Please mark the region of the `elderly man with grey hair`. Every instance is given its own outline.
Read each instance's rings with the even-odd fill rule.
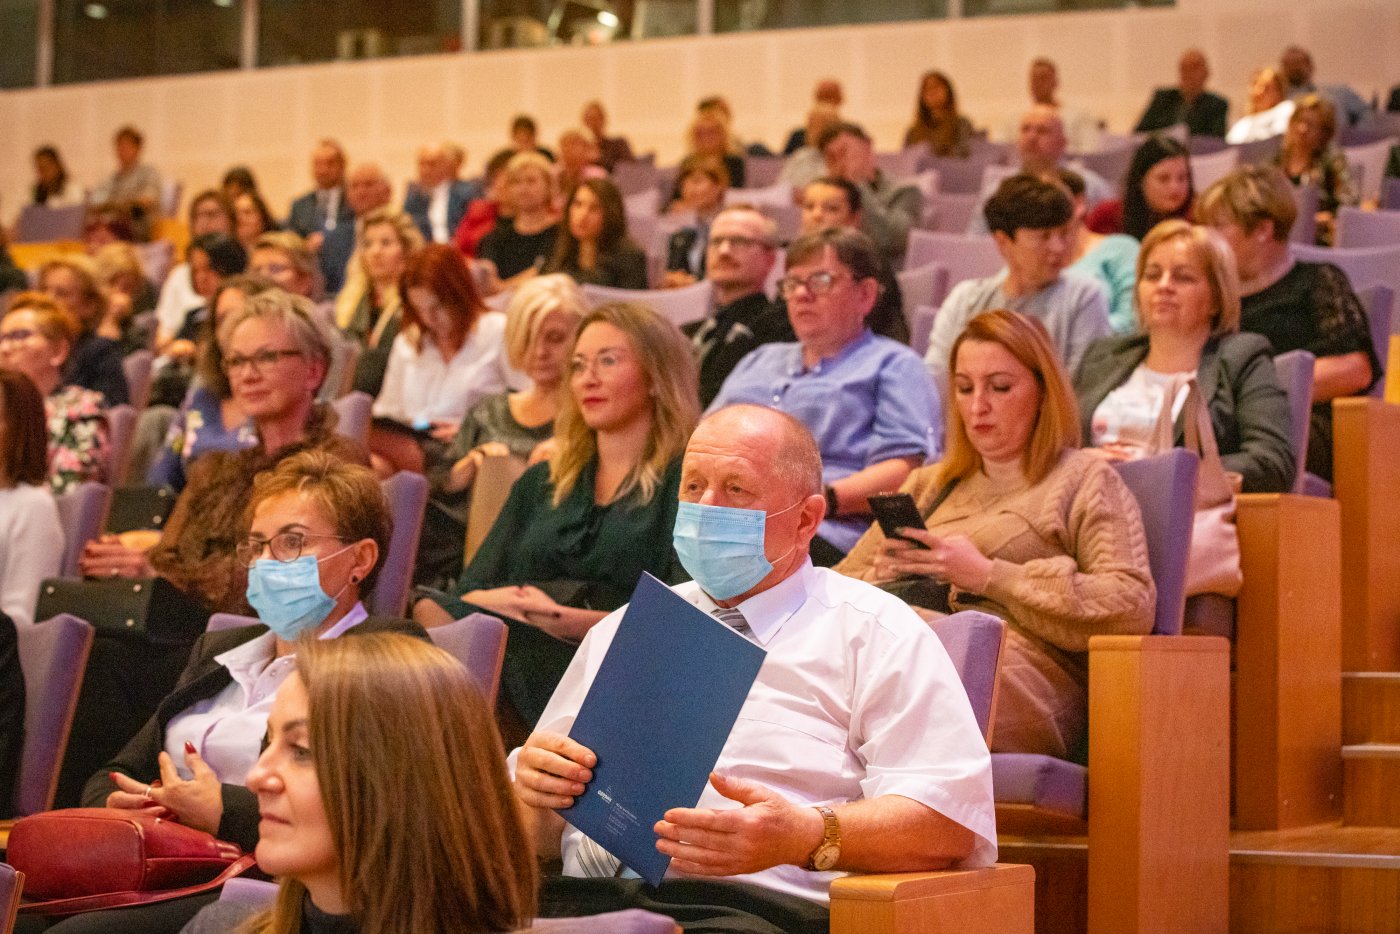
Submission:
[[[811,435],[794,417],[762,406],[736,405],[711,414],[696,428],[685,451],[674,544],[693,581],[673,588],[680,596],[761,646],[768,653],[697,806],[671,808],[655,826],[658,850],[673,858],[666,882],[653,891],[620,872],[616,860],[555,813],[584,793],[597,755],[567,735],[622,619],[619,610],[590,630],[529,740],[512,755],[516,790],[541,855],[562,855],[564,877],[545,880],[540,914],[586,914],[640,906],[713,931],[825,932],[829,885],[839,874],[985,866],[995,861],[996,845],[989,756],[956,673],[935,634],[901,601],[871,586],[812,565],[807,552],[825,513],[820,456]],[[716,520],[755,519],[743,543],[709,537]]]
[[[382,167],[375,163],[362,163],[353,167],[347,176],[346,199],[353,214],[354,223],[341,223],[325,234],[319,250],[319,258],[328,294],[337,294],[344,284],[347,265],[357,243],[363,218],[373,211],[389,204],[392,198],[391,182]]]

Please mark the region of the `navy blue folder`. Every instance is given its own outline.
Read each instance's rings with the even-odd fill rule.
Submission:
[[[650,574],[643,574],[569,735],[598,755],[592,779],[574,805],[559,813],[652,885],[659,885],[671,859],[657,850],[654,824],[672,807],[692,807],[698,802],[766,655],[763,649],[676,594]]]

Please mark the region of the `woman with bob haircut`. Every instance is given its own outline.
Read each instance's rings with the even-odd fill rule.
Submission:
[[[579,322],[588,311],[588,303],[576,283],[564,274],[548,274],[528,281],[515,291],[505,313],[505,352],[509,365],[526,376],[529,385],[522,390],[501,392],[482,399],[467,412],[444,460],[426,467],[432,489],[416,566],[416,579],[435,585],[453,582],[461,572],[465,533],[472,486],[485,459],[490,456],[530,457],[551,437],[564,394],[567,355]]]
[[[14,369],[0,368],[0,612],[18,626],[31,624],[42,579],[58,576],[65,536],[49,485],[46,419],[42,394],[24,373]]]
[[[101,393],[65,382],[63,376],[80,325],[61,304],[39,292],[23,292],[13,298],[8,311],[0,321],[0,364],[26,374],[41,394],[46,415],[48,444],[46,479],[53,495],[62,495],[86,481],[105,482],[109,472],[110,433],[106,414],[107,404]]]
[[[970,146],[974,131],[970,121],[958,111],[956,94],[949,78],[942,71],[932,70],[925,73],[921,79],[914,118],[904,137],[904,147],[926,144],[933,155],[939,157],[967,158],[970,154]]]
[[[646,254],[628,237],[626,217],[622,197],[616,186],[607,178],[590,178],[582,180],[568,195],[564,220],[556,240],[554,253],[545,271],[567,273],[578,282],[616,288],[643,289],[648,287]]]
[[[402,635],[384,633],[306,645],[298,650],[297,669],[280,689],[269,718],[268,745],[248,775],[248,788],[257,795],[264,830],[256,850],[260,868],[281,880],[275,906],[238,929],[249,934],[297,934],[304,931],[435,933],[440,931],[505,932],[529,927],[534,912],[537,872],[533,853],[519,816],[498,735],[480,691],[462,665],[441,649]],[[413,763],[413,792],[406,795],[401,775],[385,763]],[[192,931],[230,930],[199,918]]]
[[[410,216],[398,208],[384,207],[370,212],[364,219],[357,241],[357,247],[347,266],[345,284],[335,301],[335,320],[339,329],[361,345],[362,350],[354,375],[352,389],[377,397],[382,386],[392,346],[401,328],[402,299],[400,283],[408,258],[424,246],[422,234]]]
[[[991,748],[995,751],[1036,753],[1083,760],[1087,730],[1087,650],[1090,637],[1103,634],[1144,634],[1152,628],[1155,597],[1138,503],[1113,468],[1097,455],[1080,449],[1075,399],[1045,329],[1038,321],[1001,309],[973,317],[955,341],[949,357],[950,383],[946,454],[939,463],[915,470],[900,489],[913,495],[926,527],[900,530],[901,538],[886,538],[877,524],[870,529],[836,570],[899,592],[912,585],[947,582],[946,603],[933,587],[922,586],[934,613],[976,608],[1000,616],[1009,622]]]
[[[1175,219],[1156,226],[1144,241],[1138,257],[1136,303],[1142,333],[1104,339],[1088,347],[1075,379],[1085,442],[1113,460],[1135,459],[1149,453],[1154,427],[1163,405],[1171,405],[1176,425],[1175,444],[1184,444],[1184,385],[1170,401],[1164,396],[1183,374],[1194,374],[1202,401],[1208,409],[1224,468],[1243,475],[1243,492],[1285,492],[1292,488],[1295,461],[1287,433],[1288,402],[1276,379],[1269,342],[1256,334],[1240,333],[1239,281],[1233,255],[1223,239],[1206,228]]]
[[[557,188],[551,162],[537,151],[523,151],[511,157],[504,171],[506,195],[505,202],[510,207],[509,216],[500,216],[494,227],[477,245],[475,257],[493,262],[502,289],[512,288],[538,273],[553,255],[559,228],[559,215],[555,201]]]
[[[424,473],[426,463],[442,461],[465,413],[480,399],[503,391],[514,376],[505,363],[503,343],[505,315],[485,308],[462,255],[449,244],[428,244],[407,261],[401,285],[404,305],[404,329],[394,340],[382,388],[374,404],[375,427],[371,432],[370,447],[384,476],[402,468]]]
[[[501,695],[529,727],[535,723],[586,632],[608,613],[626,603],[644,570],[667,582],[686,579],[670,543],[678,499],[681,457],[699,413],[696,368],[689,343],[675,326],[643,304],[609,303],[584,316],[569,353],[569,387],[555,421],[556,446],[547,463],[535,464],[519,478],[481,547],[438,607],[456,619],[482,609],[506,619],[510,628]],[[417,618],[427,626],[446,621],[430,602],[420,600]]]

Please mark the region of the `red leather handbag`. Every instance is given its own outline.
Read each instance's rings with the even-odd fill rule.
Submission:
[[[167,900],[212,889],[254,865],[255,857],[243,854],[238,846],[171,820],[164,809],[75,808],[46,812],[18,820],[8,840],[7,861],[26,876],[25,897],[41,899],[24,903],[20,910],[48,915],[63,915]]]

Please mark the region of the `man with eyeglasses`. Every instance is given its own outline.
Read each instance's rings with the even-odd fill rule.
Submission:
[[[701,404],[708,406],[735,367],[753,348],[773,342],[795,340],[785,312],[770,301],[763,290],[776,258],[775,224],[757,210],[749,207],[735,207],[721,211],[712,222],[706,253],[706,279],[712,283],[716,307],[709,317],[682,327],[691,339],[697,356]]]
[[[918,355],[903,345],[871,333],[866,320],[878,296],[878,251],[869,237],[859,231],[837,228],[802,235],[788,247],[786,276],[779,282],[796,342],[766,344],[741,360],[709,407],[709,412],[740,402],[764,405],[792,414],[814,434],[822,456],[827,513],[811,550],[813,562],[826,567],[840,560],[870,524],[868,496],[897,489],[914,468],[937,456],[943,421],[940,398]]]

